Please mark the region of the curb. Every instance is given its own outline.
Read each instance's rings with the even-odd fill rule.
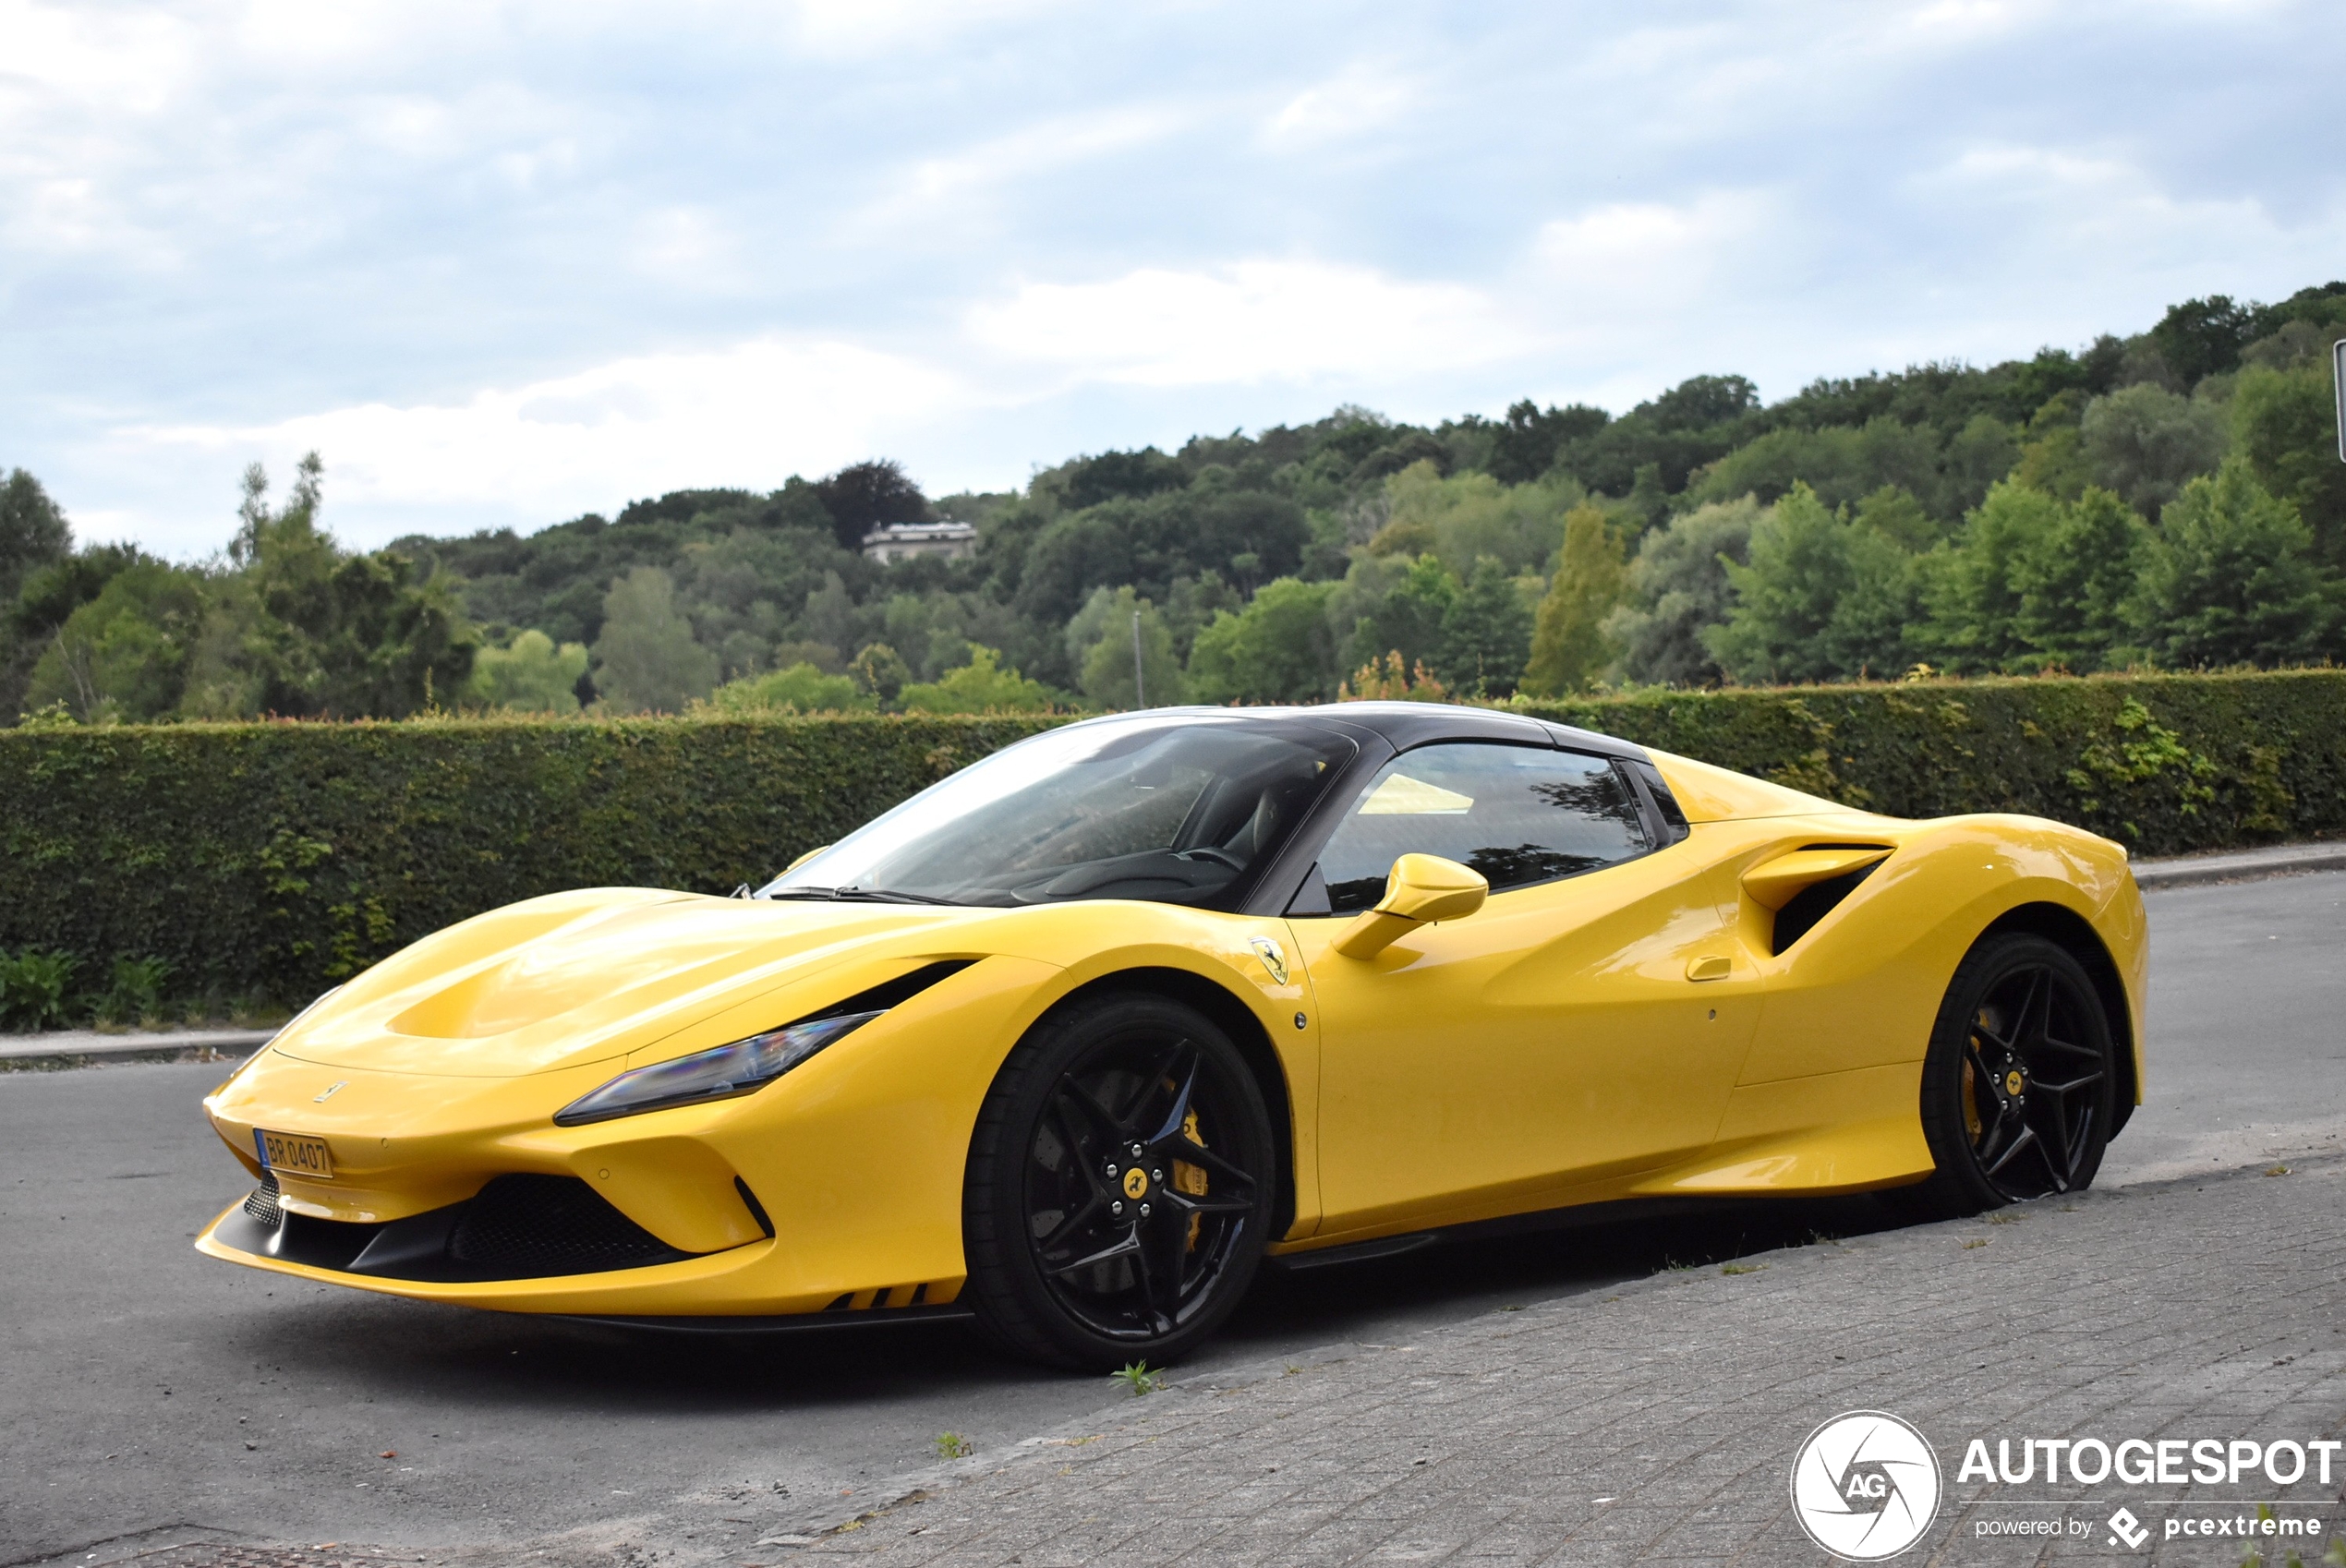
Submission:
[[[273,1031],[225,1030],[138,1033],[111,1035],[81,1031],[0,1038],[0,1071],[49,1071],[122,1062],[205,1062],[242,1060],[272,1038]]]
[[[2255,850],[2155,859],[2137,862],[2132,867],[2138,886],[2145,891],[2259,879],[2308,873],[2346,870],[2346,843],[2316,843],[2278,846]]]

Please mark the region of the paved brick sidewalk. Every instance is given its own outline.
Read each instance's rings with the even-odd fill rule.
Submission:
[[[1792,1518],[1788,1481],[1794,1452],[1818,1423],[1849,1409],[1886,1409],[1914,1422],[1937,1448],[1947,1488],[1936,1526],[1903,1562],[2010,1563],[2099,1559],[2238,1564],[2246,1542],[2160,1539],[2167,1516],[2239,1515],[2232,1500],[2272,1498],[2326,1528],[2304,1556],[2313,1562],[2346,1526],[2346,1457],[2328,1484],[2152,1487],[1990,1484],[1956,1478],[1969,1440],[2026,1437],[2346,1439],[2346,1162],[2331,1157],[2270,1177],[2254,1170],[2028,1205],[2000,1216],[1813,1245],[1699,1272],[1668,1273],[1610,1293],[1546,1304],[1229,1388],[1180,1385],[1132,1404],[1129,1417],[1038,1441],[1006,1459],[963,1462],[963,1478],[800,1546],[773,1542],[735,1561],[850,1558],[872,1564],[1333,1563],[1409,1562],[1699,1564],[1825,1562]],[[2068,1517],[2091,1535],[2053,1544],[1979,1535],[1983,1522]],[[2139,1552],[2111,1544],[2105,1523],[2122,1502],[2154,1530]]]

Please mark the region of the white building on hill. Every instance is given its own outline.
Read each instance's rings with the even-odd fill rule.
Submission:
[[[950,560],[974,556],[978,533],[972,524],[949,520],[937,523],[901,523],[882,525],[865,535],[862,550],[867,559],[887,563],[920,556],[938,556]]]

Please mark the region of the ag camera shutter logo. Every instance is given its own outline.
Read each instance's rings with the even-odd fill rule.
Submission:
[[[1936,1516],[1942,1485],[1937,1455],[1917,1429],[1899,1417],[1883,1412],[1856,1411],[1838,1416],[1818,1427],[1800,1446],[1792,1469],[1791,1489],[1795,1514],[1808,1537],[1825,1550],[1846,1561],[1873,1562],[1893,1557],[1918,1541]]]

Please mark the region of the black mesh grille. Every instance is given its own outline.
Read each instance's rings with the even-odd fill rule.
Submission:
[[[491,1180],[467,1206],[450,1240],[448,1253],[453,1260],[485,1278],[527,1278],[618,1270],[673,1260],[684,1257],[631,1221],[578,1177],[509,1174]]]
[[[279,1224],[283,1213],[278,1200],[279,1188],[273,1172],[264,1171],[260,1186],[248,1195],[242,1205],[244,1212],[263,1225],[273,1227]]]

